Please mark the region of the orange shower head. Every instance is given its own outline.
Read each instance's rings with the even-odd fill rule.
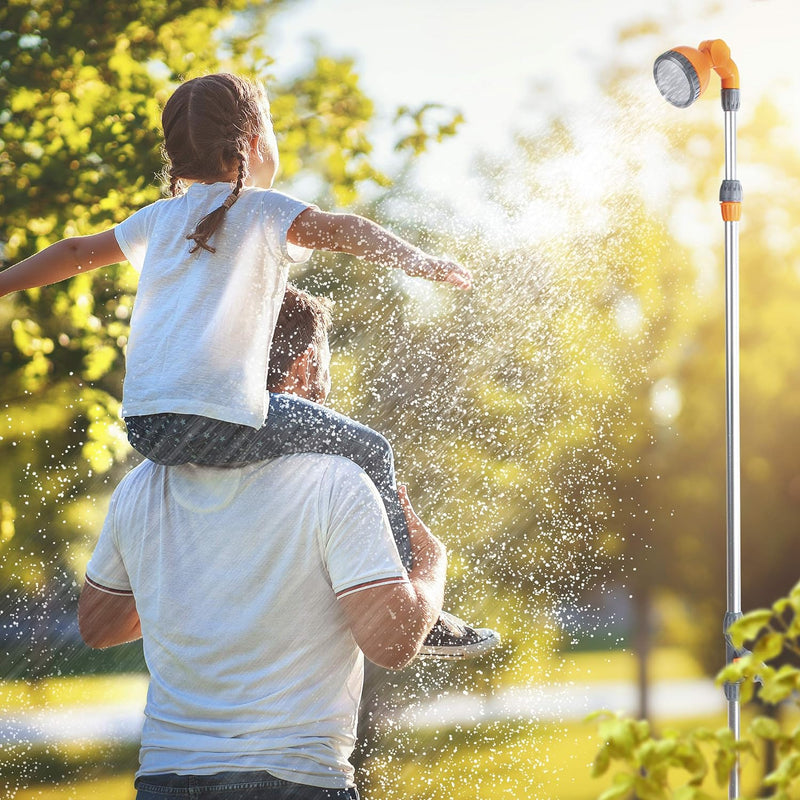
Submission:
[[[704,92],[708,85],[711,68],[720,76],[723,89],[739,89],[739,76],[738,69],[730,56],[730,49],[722,39],[703,41],[698,48],[682,46],[669,50],[657,58],[654,65],[654,76],[657,87],[668,102],[680,108],[688,107]]]

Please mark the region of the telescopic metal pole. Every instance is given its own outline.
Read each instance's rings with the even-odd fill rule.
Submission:
[[[731,624],[742,616],[741,603],[741,510],[740,443],[739,360],[739,222],[741,215],[742,188],[736,173],[736,114],[740,105],[739,89],[722,89],[722,100],[725,122],[725,173],[720,192],[720,199],[725,231],[726,376],[727,530],[727,602],[724,620],[724,631],[726,646],[726,663],[730,664],[742,654],[733,645],[727,632]],[[727,702],[728,724],[734,738],[738,741],[740,734],[740,699],[738,683],[726,683],[723,688]],[[729,778],[729,800],[739,797],[740,767],[738,756]]]
[[[702,41],[699,48],[681,46],[668,51],[657,58],[654,67],[654,79],[663,96],[676,107],[684,108],[692,104],[706,89],[711,68],[718,74],[722,82],[721,100],[725,118],[725,173],[720,192],[721,210],[725,228],[726,375],[727,562],[727,603],[723,626],[726,645],[726,663],[730,664],[745,652],[734,647],[728,634],[729,627],[741,616],[741,558],[740,447],[739,365],[739,223],[741,216],[742,188],[736,176],[736,114],[740,106],[739,79],[738,69],[730,56],[730,49],[722,39]],[[724,690],[727,702],[729,726],[735,740],[739,739],[740,732],[739,683],[725,683]],[[729,799],[739,796],[740,765],[737,757],[729,780]]]

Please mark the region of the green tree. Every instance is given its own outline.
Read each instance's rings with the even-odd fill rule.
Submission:
[[[352,203],[366,186],[382,188],[389,182],[373,161],[369,126],[374,114],[373,102],[361,91],[353,62],[317,51],[304,71],[282,84],[270,79],[271,61],[263,45],[272,18],[283,4],[240,0],[155,3],[146,0],[98,5],[79,0],[32,3],[10,0],[0,10],[0,198],[4,211],[0,229],[4,267],[65,236],[86,234],[110,227],[161,195],[160,107],[181,78],[224,69],[269,80],[272,110],[281,150],[283,182],[313,174],[325,189],[319,197],[338,204]],[[0,432],[0,578],[9,589],[46,596],[56,584],[69,584],[80,575],[102,520],[104,499],[125,467],[130,453],[118,415],[128,322],[136,291],[136,274],[126,263],[4,299],[0,304],[0,397],[7,410]],[[449,111],[434,120],[428,108],[399,112],[417,138],[398,145],[407,153],[453,131],[458,117]]]

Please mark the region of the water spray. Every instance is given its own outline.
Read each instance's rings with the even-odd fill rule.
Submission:
[[[666,100],[678,108],[689,107],[707,88],[712,68],[721,78],[721,102],[724,115],[725,170],[719,196],[725,232],[726,388],[727,533],[727,603],[723,626],[726,646],[726,663],[730,663],[743,654],[732,645],[727,632],[731,624],[742,615],[741,606],[740,408],[739,401],[739,223],[741,216],[742,188],[736,174],[736,114],[740,106],[739,72],[730,55],[730,49],[724,41],[718,39],[703,41],[698,48],[678,47],[664,53],[656,59],[653,71],[657,87]],[[726,682],[724,690],[728,706],[728,726],[736,739],[740,736],[739,684]],[[739,797],[740,768],[738,758],[729,778],[729,798]]]

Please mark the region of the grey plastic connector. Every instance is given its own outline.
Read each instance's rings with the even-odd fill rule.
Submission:
[[[739,180],[729,180],[725,179],[722,183],[720,190],[719,197],[720,202],[737,202],[741,203],[743,199],[743,191],[742,186]]]
[[[738,111],[740,108],[740,89],[721,89],[721,102],[723,111]]]
[[[740,683],[725,683],[723,686],[724,694],[727,701],[739,702],[740,698]]]
[[[726,664],[730,664],[736,659],[746,655],[749,651],[743,648],[735,648],[728,633],[729,628],[734,622],[742,617],[742,612],[726,612],[724,617],[723,630],[726,648]],[[739,701],[740,687],[739,682],[733,683],[727,682],[723,686],[725,696],[728,701]]]

